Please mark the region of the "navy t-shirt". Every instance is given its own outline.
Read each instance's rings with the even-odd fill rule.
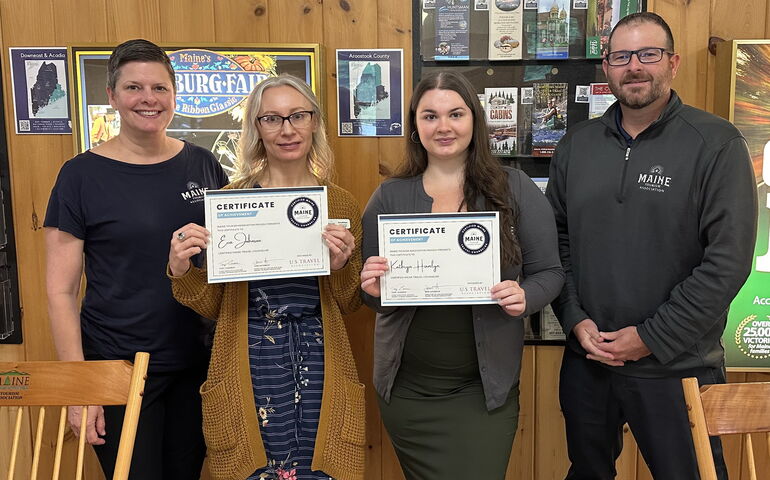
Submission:
[[[165,273],[172,232],[190,222],[204,225],[203,191],[227,185],[227,176],[210,151],[186,142],[180,153],[165,162],[149,165],[131,164],[115,160],[87,151],[66,162],[60,171],[49,201],[44,226],[57,228],[84,241],[85,269],[87,284],[80,315],[84,353],[87,357],[95,355],[110,359],[133,359],[134,352],[147,350],[151,355],[150,369],[157,372],[180,370],[202,361],[207,353],[204,344],[206,326],[199,316],[173,299],[170,282]]]

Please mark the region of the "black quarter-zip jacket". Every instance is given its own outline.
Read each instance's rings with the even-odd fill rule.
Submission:
[[[561,139],[552,160],[547,195],[555,211],[561,260],[566,274],[566,286],[552,305],[567,335],[570,349],[586,354],[570,331],[582,319],[593,318],[601,331],[614,331],[632,325],[653,354],[615,369],[621,374],[649,377],[676,375],[698,367],[722,367],[725,357],[721,341],[730,302],[746,280],[752,265],[757,215],[757,195],[755,179],[745,139],[731,123],[706,112],[683,104],[674,91],[663,114],[630,144],[616,126],[617,102],[601,117],[578,124]]]

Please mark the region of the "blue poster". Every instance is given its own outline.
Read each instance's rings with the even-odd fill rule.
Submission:
[[[403,136],[403,49],[349,49],[337,51],[338,113],[338,133],[340,137],[357,136]]]
[[[72,134],[69,105],[69,91],[67,69],[67,48],[46,47],[42,48],[29,48],[10,48],[11,74],[15,116],[15,130],[17,134]]]
[[[434,59],[438,61],[455,60],[469,60],[469,51],[470,5],[469,0],[437,0],[435,10],[435,54]]]

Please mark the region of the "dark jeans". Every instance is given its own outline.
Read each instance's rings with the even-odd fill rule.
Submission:
[[[614,480],[616,473],[615,462],[622,449],[622,427],[627,421],[647,465],[656,479],[696,480],[700,479],[681,383],[681,377],[643,378],[622,375],[599,363],[585,358],[566,347],[561,368],[560,385],[560,401],[566,424],[568,451],[571,464],[566,480]],[[683,376],[696,376],[701,385],[726,382],[723,369],[702,368]],[[712,436],[711,441],[718,477],[727,480],[727,474],[719,438]]]
[[[202,434],[202,422],[199,386],[203,383],[206,373],[205,364],[198,368],[168,373],[149,373],[146,382],[132,459],[129,479],[141,480],[176,480],[199,479],[205,452],[205,446]],[[105,444],[94,448],[107,479],[112,479],[125,410],[125,406],[105,406],[104,410],[106,427]]]

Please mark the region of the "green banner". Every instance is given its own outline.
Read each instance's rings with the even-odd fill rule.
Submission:
[[[748,279],[731,304],[726,328],[723,338],[726,355],[726,363],[727,367],[754,368],[770,368],[770,288],[770,256],[768,252],[769,227],[768,220],[768,198],[770,194],[770,189],[764,184],[758,188],[759,202],[758,230],[752,271]]]
[[[723,338],[726,354],[726,363],[728,367],[740,369],[770,369],[770,253],[768,249],[770,242],[770,152],[770,84],[767,79],[770,74],[770,43],[746,43],[738,45],[735,61],[735,93],[733,123],[740,129],[748,144],[756,179],[759,209],[757,231],[752,270],[745,284],[731,304],[726,328]]]

